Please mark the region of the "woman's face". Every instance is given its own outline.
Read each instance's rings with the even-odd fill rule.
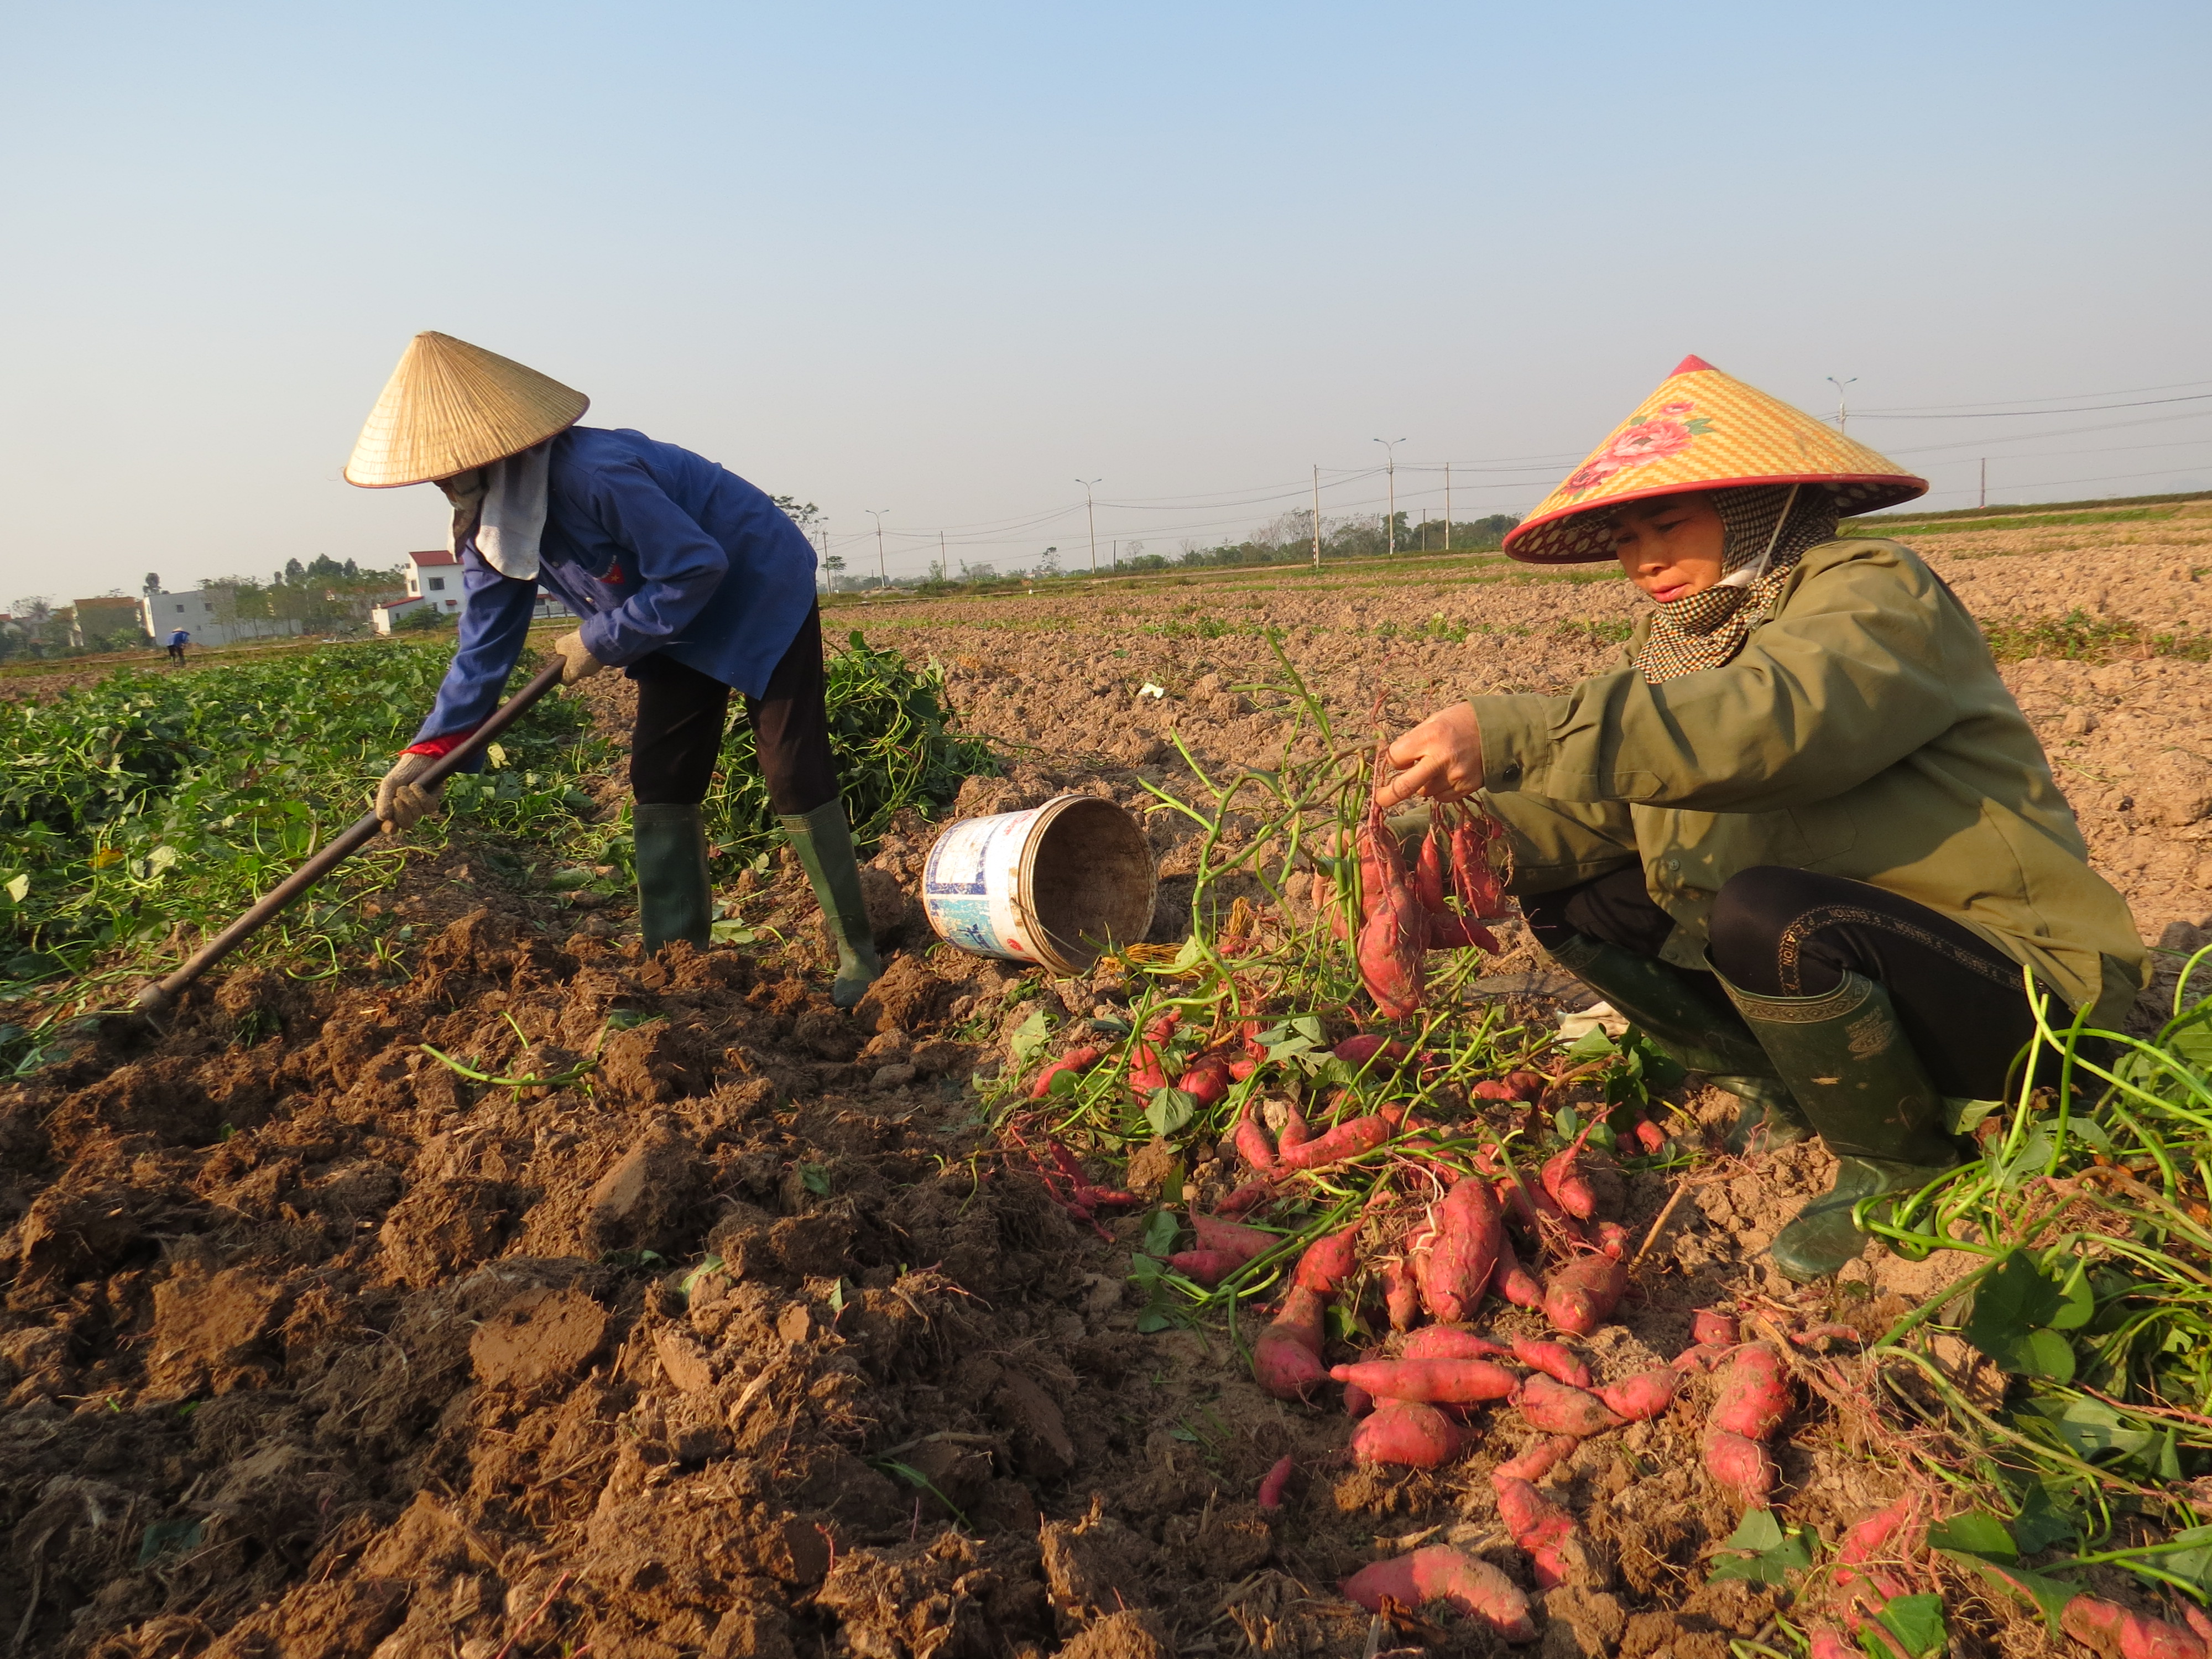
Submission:
[[[1711,588],[1722,575],[1725,536],[1723,525],[1706,493],[1691,492],[1632,501],[1613,514],[1613,548],[1627,576],[1637,587],[1663,605]]]

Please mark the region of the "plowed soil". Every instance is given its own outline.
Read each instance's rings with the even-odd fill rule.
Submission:
[[[1121,999],[1111,975],[1057,986],[930,945],[912,896],[931,830],[909,821],[887,839],[868,882],[890,970],[858,1012],[835,1012],[804,885],[787,870],[729,894],[787,943],[641,957],[620,906],[578,915],[467,868],[465,850],[414,869],[399,904],[430,939],[399,974],[301,982],[257,965],[197,991],[166,1031],[112,1019],[58,1064],[0,1095],[1,1639],[19,1653],[378,1659],[702,1656],[776,1659],[1359,1653],[1370,1624],[1334,1587],[1379,1553],[1449,1540],[1532,1579],[1498,1524],[1487,1472],[1534,1437],[1508,1407],[1477,1413],[1471,1450],[1435,1474],[1378,1473],[1348,1462],[1346,1419],[1261,1395],[1219,1328],[1140,1334],[1128,1261],[1143,1214],[1082,1225],[986,1122],[973,1084],[1032,1011],[1083,1016]],[[1628,602],[1617,584],[1526,580],[1484,563],[1434,581],[1363,573],[844,611],[880,642],[941,659],[970,721],[1019,752],[1012,777],[970,782],[960,811],[1005,810],[1072,787],[1143,805],[1142,781],[1189,787],[1172,732],[1208,768],[1261,762],[1281,740],[1263,623],[1354,733],[1477,690],[1557,689],[1608,661]],[[1776,1590],[1705,1575],[1738,1515],[1698,1467],[1701,1379],[1666,1418],[1588,1440],[1547,1486],[1588,1539],[1568,1583],[1534,1597],[1541,1654],[1716,1658],[1773,1626]],[[2184,951],[2212,923],[2204,750],[2212,665],[2160,658],[2111,665],[2028,660],[2007,670],[2148,939]],[[1602,1380],[1664,1363],[1688,1343],[1691,1310],[1728,1299],[1782,1328],[1833,1319],[1869,1331],[1939,1286],[1941,1268],[1875,1254],[1809,1297],[1774,1279],[1759,1252],[1829,1164],[1811,1146],[1741,1164],[1711,1157],[1642,1265],[1630,1301],[1583,1350]],[[2082,603],[2165,626],[2202,599],[2203,518],[2052,552],[2053,531],[1942,538],[1934,561],[1987,616],[2053,614]],[[1788,1516],[1829,1535],[1912,1481],[1911,1459],[1810,1360],[1779,1454]],[[2041,1630],[1951,1586],[1963,1652],[2045,1652]],[[1164,811],[1147,820],[1166,876],[1154,937],[1180,929],[1195,850],[1188,826]],[[1640,1242],[1676,1189],[1668,1177],[1599,1169],[1599,1197]],[[1553,1018],[1540,963],[1510,932],[1492,988],[1527,1018]],[[1500,1651],[1496,1638],[1459,1622],[1384,1642]],[[1279,1511],[1255,1504],[1260,1477],[1287,1452],[1300,1471]],[[1139,1158],[1093,1171],[1156,1198],[1165,1174]],[[1684,1103],[1711,1130],[1729,1104],[1711,1092]],[[1535,1335],[1542,1322],[1509,1311],[1485,1328]],[[1209,1200],[1230,1178],[1220,1163],[1194,1174]],[[626,688],[594,682],[612,720]]]

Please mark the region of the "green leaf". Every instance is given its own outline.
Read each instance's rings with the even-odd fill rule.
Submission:
[[[2043,1614],[2049,1630],[2055,1636],[2060,1630],[2059,1617],[2066,1604],[2083,1591],[2079,1584],[2046,1574],[2015,1566],[1977,1560],[1973,1563],[1991,1578],[2033,1602]]]
[[[1944,1127],[1948,1133],[1955,1136],[1969,1135],[1990,1115],[2006,1109],[2007,1103],[2000,1100],[1983,1100],[1946,1097],[1942,1102]]]
[[[2104,1402],[2090,1399],[2060,1401],[2038,1397],[2027,1401],[2026,1408],[2045,1418],[2075,1454],[2087,1462],[2114,1453],[2126,1457],[2148,1449],[2156,1437],[2151,1431],[2131,1428],[2116,1410]]]
[[[1594,1027],[1567,1049],[1565,1057],[1570,1060],[1583,1062],[1602,1059],[1617,1053],[1616,1045],[1602,1029]]]
[[[15,876],[6,884],[5,891],[11,900],[19,904],[24,902],[27,896],[30,886],[30,878],[27,873],[21,873]]]
[[[2018,1559],[2019,1549],[2012,1535],[2001,1520],[1984,1511],[1969,1511],[1929,1527],[1926,1540],[1931,1547],[2007,1562]]]
[[[1892,1598],[1875,1615],[1876,1622],[1895,1637],[1911,1659],[1924,1659],[1941,1651],[1948,1643],[1942,1596],[1932,1594],[1920,1594]]]
[[[2095,1311],[2095,1299],[2087,1282],[2086,1261],[2077,1260],[2061,1289],[2064,1301],[2057,1312],[2046,1322],[2047,1328],[2057,1331],[2072,1330],[2087,1324]]]
[[[803,1184],[808,1191],[817,1195],[827,1195],[831,1189],[829,1172],[825,1166],[817,1164],[805,1164],[799,1166],[799,1172]]]
[[[1034,1011],[1012,1036],[1012,1047],[1018,1069],[1025,1066],[1050,1036],[1051,1026],[1043,1010],[1040,1008]]]
[[[2069,1307],[2069,1297],[2025,1250],[2015,1250],[1981,1284],[1963,1333],[1967,1340],[2008,1373],[2068,1382],[2075,1374],[2075,1356],[2065,1339],[2045,1327]]]
[[[1785,1530],[1770,1510],[1750,1510],[1728,1540],[1709,1576],[1709,1580],[1741,1579],[1772,1584],[1784,1583],[1790,1572],[1808,1568],[1813,1561],[1807,1533],[1802,1529]]]
[[[1195,1116],[1199,1103],[1194,1096],[1182,1090],[1170,1087],[1155,1091],[1145,1111],[1146,1120],[1156,1136],[1162,1139],[1170,1138],[1188,1126]]]
[[[2075,1520],[2055,1502],[2050,1486],[2039,1481],[2030,1486],[2022,1498],[2021,1510],[2011,1528],[2020,1553],[2032,1554],[2053,1547],[2079,1534]]]
[[[1146,1254],[1163,1259],[1172,1254],[1181,1230],[1181,1219],[1173,1211],[1163,1209],[1147,1218],[1140,1248]]]

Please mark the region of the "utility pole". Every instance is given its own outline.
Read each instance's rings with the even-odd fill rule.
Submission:
[[[1386,447],[1386,474],[1388,480],[1388,515],[1386,519],[1386,552],[1395,556],[1395,444],[1407,440],[1402,438],[1388,441],[1378,438],[1373,440]]]
[[[1118,571],[1118,538],[1112,543],[1111,559],[1111,567],[1113,570]]]
[[[1837,417],[1839,433],[1847,431],[1847,414],[1846,389],[1850,384],[1855,384],[1857,377],[1838,380],[1833,376],[1827,376],[1829,382],[1837,387],[1838,394],[1838,409]]]
[[[1089,525],[1091,561],[1093,575],[1097,574],[1096,555],[1095,507],[1092,501],[1091,486],[1103,479],[1085,480],[1079,478],[1074,480],[1086,488],[1086,511]]]
[[[1312,530],[1313,546],[1312,559],[1314,567],[1318,570],[1322,562],[1322,538],[1320,502],[1318,490],[1318,465],[1313,465],[1313,510]]]
[[[888,584],[881,518],[891,509],[866,509],[876,520],[876,532],[878,543],[879,562],[879,588],[887,587]]]
[[[1980,459],[1980,483],[1978,506],[1984,508],[1987,504],[1987,457]]]
[[[945,531],[940,528],[940,556],[938,573],[939,580],[945,579],[948,565]]]
[[[1444,507],[1444,551],[1449,552],[1452,514],[1451,496],[1450,465],[1448,462],[1444,464],[1445,502]]]

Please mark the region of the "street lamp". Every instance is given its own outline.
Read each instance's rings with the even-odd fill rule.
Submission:
[[[875,518],[879,556],[879,588],[888,586],[887,574],[884,549],[882,519],[890,509],[864,509]]]
[[[1847,431],[1847,404],[1845,389],[1850,384],[1856,383],[1856,377],[1840,380],[1833,376],[1827,376],[1828,382],[1836,386],[1838,395],[1838,409],[1837,416],[1839,432]]]
[[[1386,447],[1386,473],[1389,482],[1389,506],[1386,521],[1386,551],[1395,556],[1395,444],[1407,441],[1402,437],[1397,440],[1386,441],[1377,438],[1372,440]]]
[[[1094,578],[1097,571],[1096,562],[1095,510],[1092,501],[1091,486],[1103,479],[1084,480],[1079,477],[1074,480],[1086,489],[1086,511],[1090,529],[1091,560]]]

